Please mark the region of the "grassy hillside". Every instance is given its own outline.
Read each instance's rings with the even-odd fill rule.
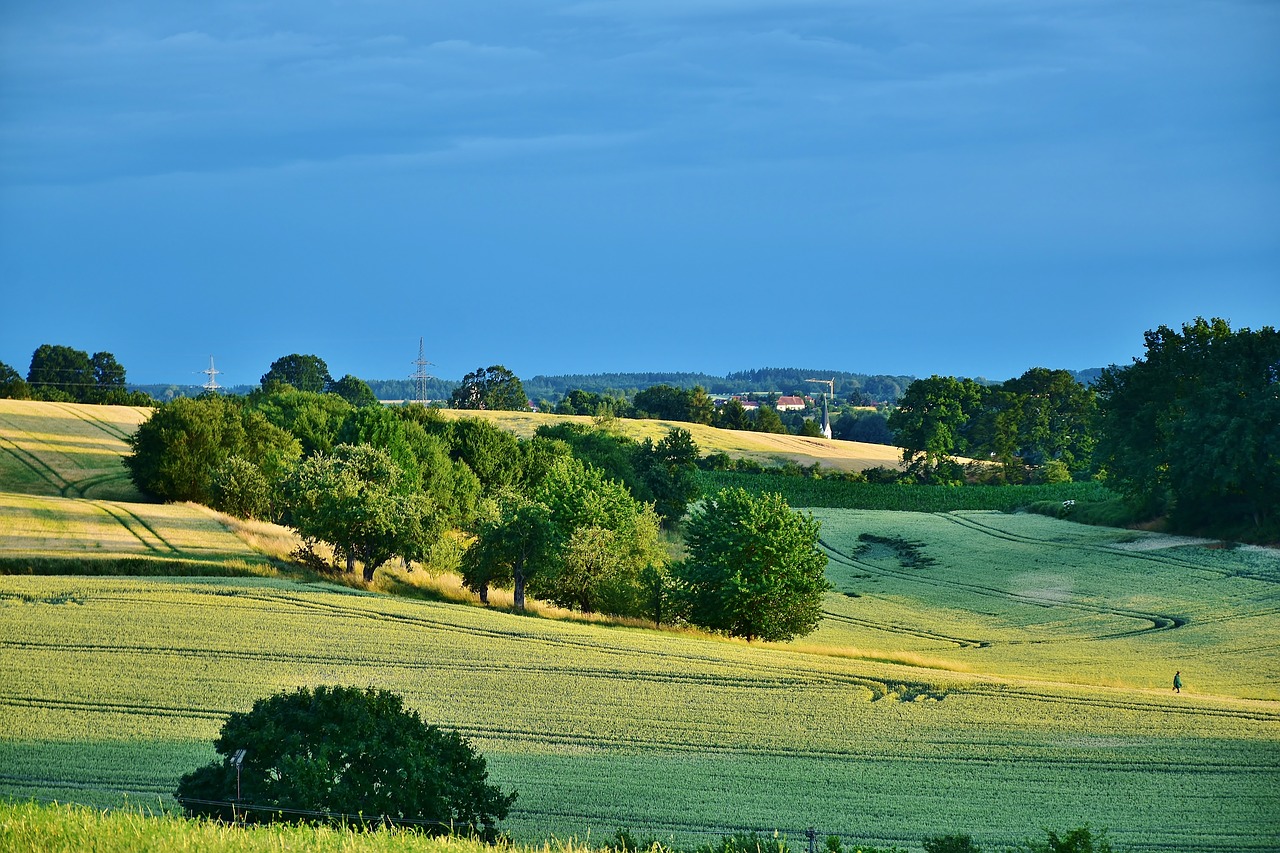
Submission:
[[[150,414],[147,408],[7,400],[0,400],[0,490],[30,494],[69,497],[90,497],[108,500],[136,500],[140,498],[120,460],[129,450],[126,439]]]
[[[900,467],[900,450],[892,446],[785,435],[719,429],[703,425],[672,421],[631,419],[617,419],[613,425],[619,432],[637,440],[661,440],[670,428],[676,427],[688,430],[702,453],[722,451],[736,458],[750,458],[770,466],[789,460],[805,466],[820,462],[825,467],[843,470],[861,470],[874,466]],[[442,409],[440,413],[449,418],[482,417],[521,437],[532,436],[540,425],[567,421],[590,424],[592,417],[523,412],[456,410]]]
[[[832,585],[820,631],[798,644],[766,646],[678,633],[519,616],[470,606],[405,599],[280,577],[0,576],[0,795],[116,806],[127,799],[165,805],[180,775],[212,758],[211,741],[225,716],[280,688],[331,683],[378,686],[402,693],[427,719],[467,733],[489,758],[492,781],[521,794],[507,827],[519,840],[611,834],[618,828],[692,844],[733,829],[781,830],[799,848],[804,827],[883,845],[917,846],[924,835],[967,831],[990,848],[1020,841],[1041,827],[1108,826],[1113,840],[1136,850],[1239,851],[1280,849],[1280,564],[1274,552],[992,512],[914,513],[821,509]],[[270,573],[260,553],[288,547],[258,540],[271,529],[239,525],[199,507],[139,504],[94,495],[92,478],[112,473],[106,458],[122,451],[85,418],[55,406],[56,419],[0,407],[6,466],[0,476],[0,563],[67,561],[110,568],[114,559],[182,572]],[[131,409],[90,414],[125,431]],[[1177,696],[1167,688],[1174,669],[1182,669],[1187,689]]]
[[[402,692],[429,719],[466,732],[489,758],[494,782],[521,792],[508,827],[521,840],[576,834],[610,835],[619,826],[690,841],[732,827],[779,828],[794,837],[806,826],[873,842],[915,844],[922,835],[965,830],[990,843],[1011,843],[1036,826],[1090,823],[1137,849],[1222,850],[1274,849],[1280,788],[1280,704],[1230,693],[1276,693],[1275,632],[1264,629],[1266,610],[1277,610],[1273,583],[1199,568],[1198,588],[1171,600],[1188,567],[1157,563],[1078,564],[1098,542],[1071,543],[1075,526],[1030,531],[1041,543],[998,565],[978,544],[994,536],[942,517],[921,516],[920,523],[955,527],[938,565],[908,568],[890,546],[840,562],[860,544],[852,535],[878,518],[826,515],[836,591],[828,597],[829,618],[814,642],[790,647],[765,647],[693,636],[520,617],[467,606],[399,600],[333,586],[260,578],[0,578],[0,703],[8,708],[0,746],[0,790],[11,795],[113,804],[127,791],[134,798],[165,797],[181,773],[211,758],[209,742],[224,716],[277,689],[324,683],[374,685]],[[1197,600],[1190,625],[1165,625],[1163,609]],[[1189,690],[1176,696],[1163,685],[1180,664]],[[975,551],[973,559],[951,566],[948,550]],[[1012,523],[1045,519],[1001,516]]]

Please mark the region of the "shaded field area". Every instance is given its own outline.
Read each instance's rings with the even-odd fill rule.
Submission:
[[[8,400],[0,400],[0,488],[5,491],[61,497],[135,501],[141,499],[120,460],[129,450],[127,438],[151,413],[146,408]]]
[[[180,774],[212,758],[210,743],[224,716],[271,692],[304,684],[374,685],[402,693],[429,720],[464,732],[489,757],[492,781],[521,793],[507,828],[519,839],[611,834],[619,827],[693,843],[734,828],[777,829],[798,843],[805,826],[873,843],[915,845],[923,835],[967,831],[990,843],[1015,843],[1051,815],[1062,826],[1090,823],[1137,850],[1258,850],[1275,848],[1280,771],[1280,706],[1273,702],[1145,690],[1090,687],[881,662],[841,652],[770,647],[681,635],[520,617],[479,608],[392,599],[333,586],[268,579],[0,578],[0,704],[8,721],[0,740],[0,793],[112,805],[129,797],[165,801]]]

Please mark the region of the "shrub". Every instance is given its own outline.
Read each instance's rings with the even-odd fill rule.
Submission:
[[[340,687],[301,688],[258,700],[248,713],[232,713],[213,744],[223,759],[182,776],[175,795],[189,815],[260,822],[301,822],[336,821],[370,825],[411,823],[434,835],[459,828],[488,839],[496,838],[496,822],[506,816],[515,797],[487,783],[486,762],[461,735],[426,724],[415,711],[405,708],[402,698],[388,691]],[[232,757],[244,749],[239,776]]]

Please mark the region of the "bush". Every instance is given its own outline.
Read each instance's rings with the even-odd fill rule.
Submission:
[[[259,700],[248,713],[232,713],[213,744],[223,759],[182,776],[175,795],[189,815],[260,822],[343,822],[370,825],[410,823],[433,835],[461,829],[491,840],[496,837],[496,822],[506,816],[516,796],[487,783],[486,762],[461,735],[426,724],[415,711],[405,708],[402,698],[386,690],[339,687],[302,688]],[[233,755],[244,749],[238,780]]]
[[[211,487],[213,508],[241,518],[267,519],[271,517],[271,488],[262,472],[249,461],[237,455],[232,455],[225,460],[214,470]]]
[[[970,835],[947,835],[945,836],[926,837],[923,842],[924,853],[982,853],[982,848],[974,842]]]
[[[1065,835],[1060,836],[1055,832],[1047,830],[1047,838],[1045,842],[1027,841],[1013,849],[1016,853],[1116,853],[1105,837],[1105,831],[1100,831],[1096,839],[1088,826],[1068,830]]]

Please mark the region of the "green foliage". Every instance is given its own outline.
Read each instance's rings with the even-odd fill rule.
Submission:
[[[192,501],[207,504],[212,500],[212,474],[228,457],[244,449],[246,436],[239,406],[220,397],[207,396],[195,399],[180,398],[157,408],[150,419],[143,423],[128,440],[133,453],[123,459],[136,486],[144,493],[166,501]]]
[[[724,471],[702,471],[698,474],[705,492],[726,488],[743,488],[755,494],[778,492],[793,506],[924,512],[947,512],[959,510],[986,510],[1013,511],[1041,501],[1051,501],[1059,505],[1066,500],[1075,500],[1081,503],[1109,500],[1118,496],[1099,483],[1092,481],[1041,485],[965,486],[912,485],[784,475],[775,471],[752,473],[744,470]]]
[[[544,504],[528,499],[515,491],[502,493],[493,513],[480,519],[475,531],[476,539],[463,557],[461,568],[464,585],[478,593],[483,603],[488,603],[488,587],[512,585],[514,589],[514,604],[517,609],[524,610],[526,585],[530,576],[545,569],[552,559],[558,539],[549,508]]]
[[[970,835],[944,835],[940,836],[926,837],[923,841],[923,846],[925,853],[982,853],[982,847],[974,842]]]
[[[273,515],[271,505],[272,491],[270,483],[257,466],[240,456],[232,455],[223,460],[213,472],[211,482],[211,507],[241,518],[269,519]]]
[[[751,427],[758,432],[785,434],[787,431],[776,408],[768,405],[761,405],[756,411]]]
[[[1273,328],[1231,330],[1226,320],[1197,318],[1177,332],[1165,326],[1145,334],[1146,357],[1125,368],[1107,368],[1099,380],[1098,454],[1110,483],[1154,512],[1167,511],[1174,526],[1183,529],[1222,529],[1266,539],[1280,526],[1280,418],[1280,334]]]
[[[324,360],[315,355],[294,353],[275,360],[271,365],[267,373],[261,377],[261,386],[267,390],[278,390],[278,385],[285,384],[301,392],[323,393],[331,390],[334,383]]]
[[[637,502],[620,482],[606,478],[601,472],[570,457],[557,460],[534,489],[531,497],[547,508],[556,539],[548,567],[532,582],[537,595],[562,606],[623,615],[649,615],[644,574],[647,568],[665,563],[665,555],[658,537],[659,518],[648,505]]]
[[[656,444],[649,438],[639,445],[635,453],[635,468],[647,487],[649,497],[637,495],[640,500],[652,500],[657,514],[666,528],[674,528],[684,516],[688,506],[701,492],[697,471],[700,450],[688,430],[673,428]]]
[[[83,351],[61,345],[42,344],[33,353],[26,381],[41,394],[46,391],[59,391],[65,394],[72,400],[79,400],[96,384],[89,355]]]
[[[305,687],[256,701],[249,712],[230,714],[213,745],[223,759],[183,776],[176,794],[189,815],[232,819],[234,810],[224,803],[237,800],[237,772],[231,760],[238,750],[245,750],[240,776],[240,801],[255,808],[238,810],[238,817],[249,822],[312,822],[334,813],[337,822],[412,822],[431,835],[461,830],[492,840],[516,797],[487,782],[486,762],[461,735],[429,725],[397,695],[385,690],[322,686],[312,689]]]
[[[1061,836],[1056,831],[1046,831],[1047,837],[1043,842],[1029,840],[1014,848],[1010,853],[1115,853],[1107,838],[1105,831],[1099,832],[1096,838],[1088,826],[1071,829]]]
[[[332,384],[331,391],[341,397],[353,406],[357,407],[376,406],[380,404],[379,400],[368,384],[351,374],[347,374]]]
[[[346,558],[348,572],[358,560],[363,563],[363,580],[371,583],[376,569],[394,557],[421,559],[442,527],[441,511],[412,486],[407,476],[385,450],[367,445],[339,445],[331,455],[320,454],[301,461],[282,484],[282,500],[286,520],[305,540],[326,542],[334,548],[335,553]]]
[[[518,377],[502,365],[494,365],[487,368],[480,368],[464,377],[459,387],[454,390],[451,396],[452,408],[518,411],[528,411],[529,399]]]
[[[740,488],[718,492],[690,517],[687,528],[687,560],[675,568],[688,603],[688,618],[696,625],[748,639],[787,640],[813,632],[821,618],[823,594],[830,588],[823,575],[828,558],[817,548],[819,524],[815,519],[793,512],[779,493],[754,496]]]
[[[112,353],[103,351],[92,354],[66,346],[43,344],[33,354],[27,380],[23,385],[5,382],[4,376],[0,374],[0,397],[8,396],[13,397],[26,391],[42,399],[57,401],[103,403],[126,405],[148,405],[151,399],[145,395],[131,395],[125,389],[125,371]],[[12,392],[4,393],[3,389],[6,384],[12,384]]]
[[[31,388],[14,367],[0,361],[0,398],[25,400],[31,398]]]
[[[259,391],[248,396],[248,405],[260,413],[272,424],[280,428],[298,440],[304,456],[331,452],[337,441],[337,436],[353,409],[350,403],[335,394],[326,394],[278,387],[269,392]]]
[[[715,413],[714,405],[703,387],[697,386],[687,389],[677,388],[670,385],[660,384],[648,388],[635,394],[632,401],[635,417],[706,424],[711,424]]]

